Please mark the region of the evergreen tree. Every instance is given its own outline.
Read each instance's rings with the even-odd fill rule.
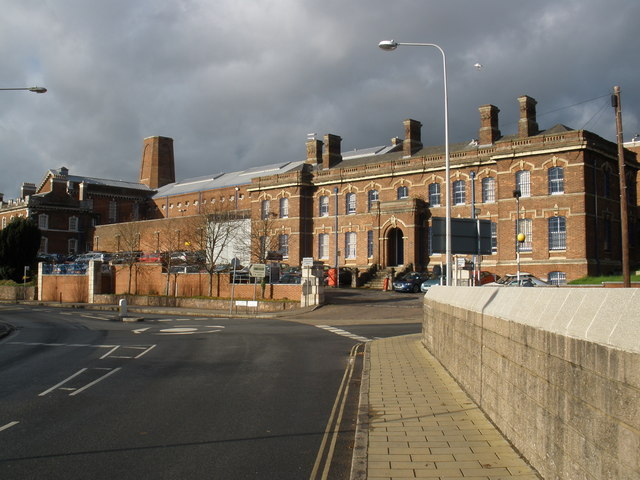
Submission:
[[[41,233],[39,228],[32,220],[23,218],[14,218],[4,229],[0,230],[0,278],[13,280],[17,282],[22,282],[23,270],[25,266],[34,266],[41,239]]]

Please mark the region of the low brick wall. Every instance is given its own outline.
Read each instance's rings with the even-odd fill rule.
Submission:
[[[623,479],[640,478],[640,291],[635,289],[522,288],[432,287],[425,296],[424,345],[448,370],[505,435],[546,479]]]
[[[83,303],[88,302],[88,275],[42,275],[40,282],[41,286],[40,301],[53,301],[67,303]]]
[[[136,295],[148,295],[152,296],[165,295],[168,287],[169,296],[185,297],[202,296],[208,296],[210,278],[208,274],[192,273],[170,274],[162,273],[162,266],[158,264],[137,264],[130,271],[128,266],[117,266],[115,270],[115,294],[120,295],[130,293]],[[251,299],[255,297],[259,299],[278,300],[291,300],[299,302],[302,294],[302,287],[298,284],[266,285],[263,296],[261,286],[252,284],[236,284],[232,287],[228,273],[212,276],[212,297],[230,298],[232,296],[239,299]]]

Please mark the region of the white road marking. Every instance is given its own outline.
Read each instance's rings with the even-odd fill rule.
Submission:
[[[100,377],[92,382],[77,390],[72,393],[69,394],[70,396],[74,396],[91,387],[110,376],[111,375],[121,370],[121,366],[110,371],[101,377]]]
[[[131,331],[135,334],[139,334],[149,329],[151,327],[147,327],[143,328],[133,330]]]
[[[80,347],[103,348],[114,348],[119,346],[113,345],[106,345],[84,344],[60,344],[56,343],[54,344],[50,343],[28,342],[7,342],[6,345],[13,345],[36,346],[42,346],[65,347]]]
[[[18,424],[20,422],[16,421],[13,421],[3,426],[0,426],[0,431],[3,431],[8,429]]]
[[[60,382],[47,390],[39,394],[38,396],[44,396],[65,384],[67,382],[81,374],[87,370],[87,368],[83,368],[77,372],[69,377]]]
[[[361,342],[368,342],[372,340],[369,338],[351,333],[342,329],[334,327],[327,325],[317,325],[317,327],[328,331],[335,334],[339,335]]]

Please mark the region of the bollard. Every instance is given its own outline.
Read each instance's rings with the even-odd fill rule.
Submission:
[[[119,306],[120,314],[119,312],[120,317],[122,317],[126,316],[127,312],[127,303],[126,299],[120,299],[119,302]]]

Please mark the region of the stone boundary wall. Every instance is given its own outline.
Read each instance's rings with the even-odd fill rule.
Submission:
[[[423,344],[445,367],[504,434],[545,479],[581,480],[640,478],[640,289],[618,289],[460,287],[431,287],[424,300]]]
[[[202,299],[178,297],[154,296],[145,296],[102,294],[94,296],[94,303],[98,304],[117,305],[122,298],[126,299],[129,306],[172,307],[198,310],[201,309],[230,311],[230,299]],[[271,301],[257,300],[257,307],[240,305],[236,305],[235,301],[231,311],[236,314],[249,314],[257,312],[279,312],[296,309],[300,309],[300,302],[294,301]],[[244,299],[237,299],[241,301]]]
[[[36,289],[32,286],[27,287],[18,285],[19,286],[14,286],[2,285],[0,288],[0,300],[6,301],[27,300],[35,300],[35,295]]]

